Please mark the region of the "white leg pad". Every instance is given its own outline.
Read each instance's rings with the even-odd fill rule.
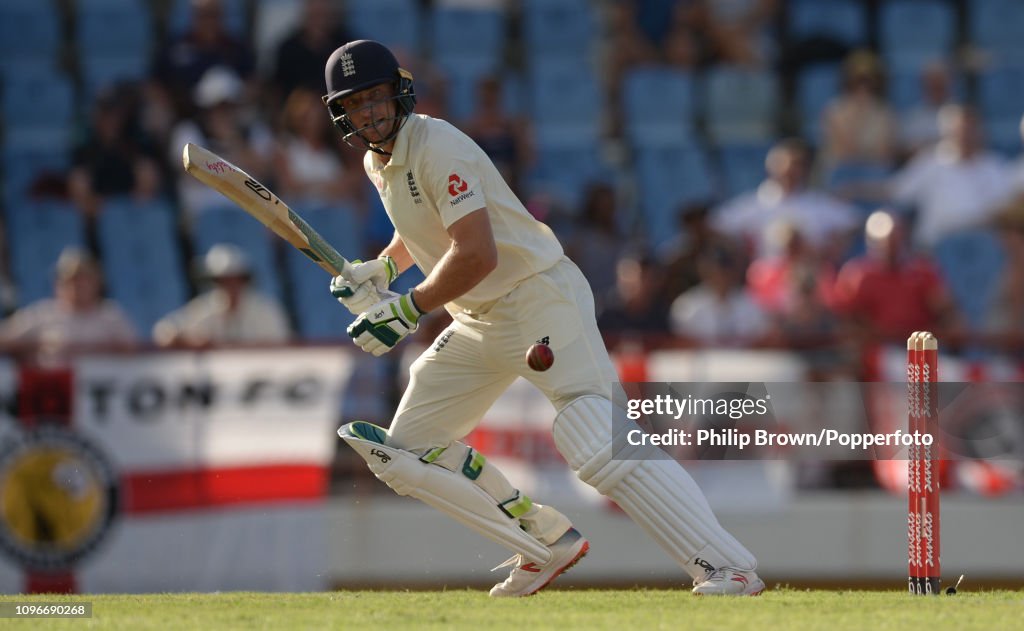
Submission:
[[[487,538],[516,552],[537,563],[546,564],[551,558],[550,550],[536,538],[524,531],[518,518],[499,506],[499,500],[492,496],[464,472],[451,470],[445,466],[426,462],[413,453],[385,445],[387,433],[381,428],[365,422],[354,422],[341,427],[338,432],[342,439],[366,460],[372,472],[400,495],[406,495],[416,498],[450,516]],[[464,465],[473,471],[472,458]],[[483,468],[481,457],[477,473]]]
[[[640,428],[635,422],[629,421],[620,410],[613,426],[613,403],[606,398],[590,395],[576,399],[560,411],[554,422],[554,440],[557,448],[580,478],[614,501],[694,578],[702,578],[709,568],[727,567],[750,572],[756,568],[756,558],[719,524],[701,490],[681,465],[653,446],[632,446],[624,439],[628,431]]]

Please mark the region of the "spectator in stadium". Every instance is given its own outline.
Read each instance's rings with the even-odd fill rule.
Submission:
[[[781,3],[777,0],[700,0],[698,9],[704,17],[704,31],[708,37],[713,60],[718,63],[751,66],[767,66],[773,63],[778,54],[776,37],[772,31]]]
[[[883,68],[877,56],[865,50],[859,50],[850,54],[844,63],[842,92],[829,103],[822,115],[823,136],[820,160],[823,172],[827,174],[841,166],[862,164],[888,166],[892,164],[896,156],[897,142],[895,114],[886,100],[884,91],[885,81]]]
[[[197,117],[180,121],[172,131],[168,158],[171,164],[180,165],[182,147],[187,143],[195,143],[207,148],[261,180],[268,174],[273,150],[273,138],[267,127],[257,120],[252,120],[243,108],[242,101],[244,87],[241,79],[230,68],[214,67],[205,73],[194,90],[194,100],[198,108]],[[199,182],[179,168],[178,183],[179,200],[188,220],[207,209],[229,203],[220,193]]]
[[[615,263],[616,279],[614,287],[606,292],[597,311],[599,327],[604,334],[665,334],[668,330],[668,303],[662,287],[663,273],[655,258],[643,253],[627,253]]]
[[[889,191],[893,202],[916,209],[916,222],[913,237],[914,245],[931,248],[943,237],[956,231],[985,223],[1011,194],[1011,170],[1004,159],[987,149],[979,116],[972,107],[960,105],[946,105],[941,109],[939,119],[941,139],[934,148],[924,150],[893,177]]]
[[[773,345],[788,348],[800,353],[809,370],[808,378],[813,380],[826,379],[840,368],[840,355],[837,348],[838,318],[831,308],[831,296],[835,280],[835,268],[831,263],[821,261],[817,255],[808,248],[798,226],[785,222],[770,227],[770,239],[778,244],[779,255],[760,258],[752,262],[747,271],[747,281],[752,298],[766,313],[770,320],[770,332],[766,340]]]
[[[211,248],[204,258],[203,273],[212,284],[212,288],[158,321],[153,330],[153,341],[160,346],[208,347],[212,345],[280,343],[290,340],[291,331],[284,309],[273,299],[251,288],[252,270],[249,260],[241,249],[231,244],[221,243]]]
[[[194,107],[190,97],[204,75],[213,67],[227,67],[244,80],[251,78],[254,70],[254,56],[248,45],[230,33],[225,25],[223,10],[220,0],[191,0],[192,20],[185,32],[181,34],[172,34],[173,39],[168,45],[159,47],[160,53],[154,61],[153,76],[159,93],[158,98],[179,117],[191,115]]]
[[[696,69],[701,60],[701,48],[696,34],[686,30],[674,30],[666,42],[663,52],[665,62],[669,65],[684,71],[692,71]]]
[[[715,247],[704,254],[698,262],[699,284],[676,298],[670,307],[670,327],[675,335],[689,342],[703,346],[745,346],[761,342],[769,331],[769,318],[755,303],[743,282],[744,268],[741,255],[732,249],[723,247]]]
[[[594,183],[587,189],[582,207],[565,243],[566,254],[575,261],[590,283],[600,310],[601,301],[616,285],[616,262],[627,253],[627,239],[618,223],[618,202],[616,192],[612,186],[602,183]]]
[[[675,297],[701,282],[697,273],[698,262],[703,254],[715,247],[728,246],[730,242],[711,228],[709,220],[710,206],[706,203],[699,202],[681,206],[677,214],[677,231],[673,236],[658,247],[656,254],[664,273],[664,291],[666,296]]]
[[[838,357],[835,346],[836,336],[839,332],[839,321],[826,299],[831,286],[823,287],[821,278],[813,268],[797,267],[785,276],[785,299],[771,316],[771,332],[769,339],[779,346],[805,351],[804,356],[812,369],[832,368]]]
[[[809,148],[802,140],[792,138],[782,140],[772,147],[766,159],[767,179],[754,191],[740,195],[712,211],[711,225],[720,234],[743,241],[753,258],[771,254],[771,243],[767,240],[768,226],[781,220],[800,226],[808,245],[817,253],[833,257],[840,256],[847,251],[847,244],[857,225],[857,210],[850,205],[825,193],[809,188],[808,181],[811,161]]]
[[[1024,341],[1024,280],[1024,197],[1018,196],[1003,207],[995,219],[995,225],[999,233],[1005,257],[1005,262],[1000,274],[998,289],[987,314],[985,325],[986,331],[1002,339],[1011,338],[1018,343]]]
[[[282,111],[283,133],[277,140],[274,153],[274,171],[280,195],[291,202],[302,205],[323,206],[360,199],[364,188],[360,165],[354,162],[350,152],[341,151],[328,119],[322,115],[322,104],[319,94],[300,87],[290,94]]]
[[[68,191],[75,205],[89,216],[94,216],[100,209],[104,198],[112,196],[131,196],[140,200],[150,199],[159,194],[161,189],[160,171],[151,147],[136,125],[135,100],[131,91],[126,88],[106,90],[98,96],[94,104],[89,128],[84,139],[73,150],[73,165],[68,178]]]
[[[69,247],[61,252],[55,267],[54,286],[54,297],[35,302],[17,311],[0,325],[0,349],[20,356],[29,361],[48,366],[59,366],[67,363],[75,351],[96,348],[105,350],[131,348],[138,342],[135,327],[120,307],[114,302],[103,298],[103,277],[99,264],[91,254],[77,247]]]
[[[608,96],[619,94],[622,78],[629,69],[638,66],[656,63],[659,58],[658,48],[642,28],[638,20],[638,7],[632,1],[620,0],[611,4],[609,8],[608,29],[609,39],[607,48],[610,56],[608,64]],[[610,98],[609,103],[615,104],[616,99]]]
[[[477,85],[477,96],[475,112],[461,127],[485,152],[513,190],[519,193],[523,175],[531,160],[532,151],[529,127],[526,121],[520,120],[506,113],[502,101],[502,84],[497,77],[489,76],[481,79]]]
[[[834,306],[847,322],[850,338],[865,343],[889,342],[902,344],[910,331],[935,331],[937,335],[958,333],[962,327],[960,316],[938,268],[930,258],[909,254],[904,226],[898,218],[886,211],[875,211],[865,223],[867,254],[849,261],[839,270],[834,293]]]
[[[324,76],[319,68],[336,47],[355,39],[339,17],[335,4],[328,0],[304,0],[301,22],[296,29],[283,40],[276,50],[274,67],[271,82],[280,102],[300,87],[318,93],[322,92]]]
[[[772,245],[771,250],[779,254],[759,257],[752,262],[747,271],[747,282],[752,298],[767,313],[780,316],[789,311],[792,301],[808,291],[816,295],[818,300],[823,303],[828,302],[836,271],[830,263],[821,261],[819,257],[807,244],[799,225],[784,221],[769,226],[768,237]]]
[[[694,70],[706,59],[708,43],[702,35],[704,31],[703,27],[704,12],[700,2],[686,1],[676,3],[671,9],[667,35],[660,43],[660,51],[666,63],[681,70]]]
[[[905,156],[910,156],[938,142],[940,138],[939,121],[939,114],[943,106],[953,103],[952,70],[945,61],[934,61],[927,64],[922,68],[920,77],[921,99],[900,116],[900,151]]]
[[[448,78],[444,70],[423,55],[419,55],[414,51],[408,51],[396,48],[394,53],[404,68],[408,69],[414,77],[426,79],[417,85],[417,111],[435,118],[448,118],[449,85]]]

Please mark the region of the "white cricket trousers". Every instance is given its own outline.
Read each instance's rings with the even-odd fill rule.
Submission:
[[[597,327],[592,292],[586,279],[575,264],[564,258],[548,270],[526,279],[482,314],[456,313],[452,324],[415,360],[410,369],[410,381],[389,429],[388,445],[414,452],[460,440],[472,431],[500,394],[519,376],[526,378],[541,390],[558,410],[581,395],[594,394],[611,399],[612,385],[618,378]],[[528,367],[524,356],[531,345],[545,337],[554,353],[554,365],[546,372],[536,372]]]

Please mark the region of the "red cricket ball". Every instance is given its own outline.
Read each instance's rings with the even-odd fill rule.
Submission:
[[[544,344],[537,343],[531,346],[526,353],[526,361],[530,368],[540,372],[548,370],[554,363],[554,355],[550,347]]]

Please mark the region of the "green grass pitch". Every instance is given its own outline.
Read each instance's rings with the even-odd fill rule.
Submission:
[[[776,588],[756,598],[697,598],[682,590],[550,590],[528,599],[492,600],[484,592],[463,590],[422,592],[350,591],[298,594],[270,593],[240,593],[52,596],[1,596],[0,601],[93,602],[92,619],[61,620],[49,619],[2,620],[4,628],[61,629],[187,630],[254,629],[463,629],[483,630],[600,629],[800,629],[859,630],[952,629],[958,630],[1024,628],[1024,591],[964,591],[954,596],[914,597],[899,591],[810,591]]]

